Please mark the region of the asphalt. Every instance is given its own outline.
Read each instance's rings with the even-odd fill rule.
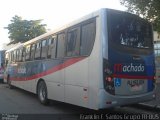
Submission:
[[[156,94],[156,98],[154,100],[147,102],[141,103],[139,104],[147,107],[150,107],[154,109],[156,109],[160,111],[160,79],[159,79],[157,80],[156,81],[156,89],[155,90]]]
[[[159,111],[160,111],[160,76],[159,79],[156,80],[156,90],[155,88],[156,98],[153,100],[148,102],[140,103],[138,104],[145,107],[150,107],[151,109],[155,109]],[[0,80],[0,82],[1,82],[1,81]]]

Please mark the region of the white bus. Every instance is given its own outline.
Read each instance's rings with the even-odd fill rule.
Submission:
[[[155,95],[154,91],[155,87],[155,71],[154,58],[153,41],[151,24],[136,15],[120,11],[108,9],[101,9],[63,27],[35,38],[19,46],[7,51],[6,54],[8,60],[5,79],[8,83],[10,87],[15,86],[34,93],[37,94],[41,103],[47,104],[49,99],[59,101],[97,110],[100,109],[148,101],[154,99]]]

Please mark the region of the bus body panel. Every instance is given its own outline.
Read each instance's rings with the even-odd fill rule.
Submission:
[[[82,60],[76,64],[73,64],[73,65],[66,68],[65,69],[65,102],[72,104],[81,106],[86,107],[88,107],[88,58],[81,58]]]
[[[99,104],[99,97],[98,99],[99,88],[103,87],[103,80],[101,74],[102,76],[102,51],[101,46],[102,40],[101,42],[102,36],[101,37],[102,33],[102,29],[101,31],[102,26],[101,22],[102,20],[101,15],[102,17],[102,13],[100,10],[99,15],[100,16],[96,18],[96,35],[93,49],[91,53],[91,54],[88,59],[89,59],[89,63],[88,61],[89,67],[89,80],[88,78],[89,82],[89,93],[88,97],[89,101],[89,108],[92,109],[96,109],[97,111]]]
[[[49,61],[51,62],[55,63],[53,62],[58,61],[59,63],[59,65],[57,66],[59,70],[54,72],[54,73],[49,76],[51,77],[43,77],[43,80],[45,80],[47,85],[48,85],[48,89],[47,87],[48,93],[48,98],[51,99],[60,101],[64,102],[64,79],[65,81],[64,74],[64,68],[63,70],[64,64],[64,60],[60,60],[58,59],[57,60],[53,60]]]
[[[57,100],[62,102],[66,101],[64,99],[64,86],[65,88],[64,84],[53,82],[48,82],[46,81],[47,88],[48,94],[48,98],[53,100]]]
[[[84,87],[88,87],[88,57],[83,57],[78,59],[82,59],[79,63],[75,64],[71,65],[73,66],[68,66],[69,67],[65,68],[65,84],[67,85],[80,86]],[[76,57],[75,59],[77,59]],[[67,65],[67,63],[65,64]]]
[[[153,90],[152,82],[154,82],[154,59],[153,54],[145,56],[141,56],[140,55],[139,60],[133,60],[133,59],[135,55],[124,54],[122,53],[116,54],[116,52],[111,52],[110,60],[109,61],[111,68],[112,71],[114,71],[113,76],[115,77],[115,81],[119,81],[121,82],[120,84],[122,85],[117,85],[115,88],[115,93],[118,95],[128,95],[141,94],[149,92],[152,90]],[[133,85],[136,84],[137,84],[137,86]],[[113,48],[112,51],[114,51]],[[116,66],[119,65],[121,66]]]
[[[110,94],[103,89],[100,89],[99,94],[100,101],[99,108],[97,109],[111,108],[113,107],[126,105],[139,103],[140,102],[145,102],[151,100],[153,100],[155,97],[155,93],[154,91],[143,94],[138,95],[126,96],[117,96],[117,95],[115,96]]]
[[[112,19],[112,17],[114,18],[114,14],[110,15],[107,15],[112,13],[112,11],[108,10],[106,16],[110,18],[105,19],[107,24],[103,24],[107,26],[108,32],[107,30],[105,39],[103,39],[104,43],[103,54],[103,64],[104,88],[106,89],[100,89],[99,94],[100,104],[99,108],[102,108],[115,106],[119,106],[127,104],[132,104],[151,100],[155,98],[154,76],[155,74],[154,67],[154,53],[152,49],[152,42],[151,43],[151,47],[149,50],[147,45],[144,51],[144,48],[140,50],[140,45],[138,45],[139,48],[135,49],[136,48],[129,48],[131,44],[128,43],[124,45],[124,42],[131,40],[132,42],[135,40],[139,39],[139,32],[135,33],[137,38],[134,38],[133,33],[134,32],[130,32],[131,36],[129,36],[129,33],[126,34],[124,32],[128,32],[124,26],[121,28],[117,21],[121,21],[121,19],[117,18],[118,19]],[[122,38],[122,36],[118,36],[120,32],[122,32],[124,37],[126,35],[126,37]],[[141,23],[141,19],[137,19],[135,16],[136,21]],[[121,13],[118,13],[118,11],[113,11],[113,13],[120,14],[124,15]],[[125,13],[123,14],[127,16],[130,16],[130,14]],[[122,39],[121,46],[118,40]],[[123,24],[127,26],[127,21]],[[151,41],[152,40],[152,36],[151,35],[150,40]],[[127,48],[126,51],[122,49]],[[114,21],[116,25],[114,27]],[[118,43],[113,43],[115,41]],[[146,23],[144,22],[143,22],[144,25]],[[145,31],[144,28],[143,31]],[[137,25],[138,27],[138,22]],[[145,35],[147,34],[142,34]]]
[[[101,75],[100,75],[102,71],[101,66],[101,60],[103,60],[98,58],[102,58],[102,53],[100,47],[100,41],[101,43],[100,36],[100,28],[99,24],[100,20],[100,17],[96,17],[96,35],[94,45],[90,56],[85,58],[81,61],[76,64],[69,67],[65,69],[65,97],[66,101],[65,102],[73,104],[80,106],[86,107],[92,109],[98,109],[99,100],[98,97],[98,93],[101,79]],[[75,92],[76,91],[78,92]]]

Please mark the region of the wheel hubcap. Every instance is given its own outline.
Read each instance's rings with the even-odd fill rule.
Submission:
[[[44,86],[45,85],[41,85],[40,89],[39,94],[41,100],[44,101],[46,97],[46,90]]]

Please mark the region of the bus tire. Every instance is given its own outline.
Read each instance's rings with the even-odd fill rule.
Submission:
[[[13,89],[13,85],[12,87],[10,77],[8,74],[7,79],[7,83],[10,89]]]
[[[45,105],[47,105],[49,102],[47,95],[48,95],[47,90],[47,88],[45,82],[41,80],[38,84],[37,92],[38,96],[38,98],[40,102],[41,103]]]

